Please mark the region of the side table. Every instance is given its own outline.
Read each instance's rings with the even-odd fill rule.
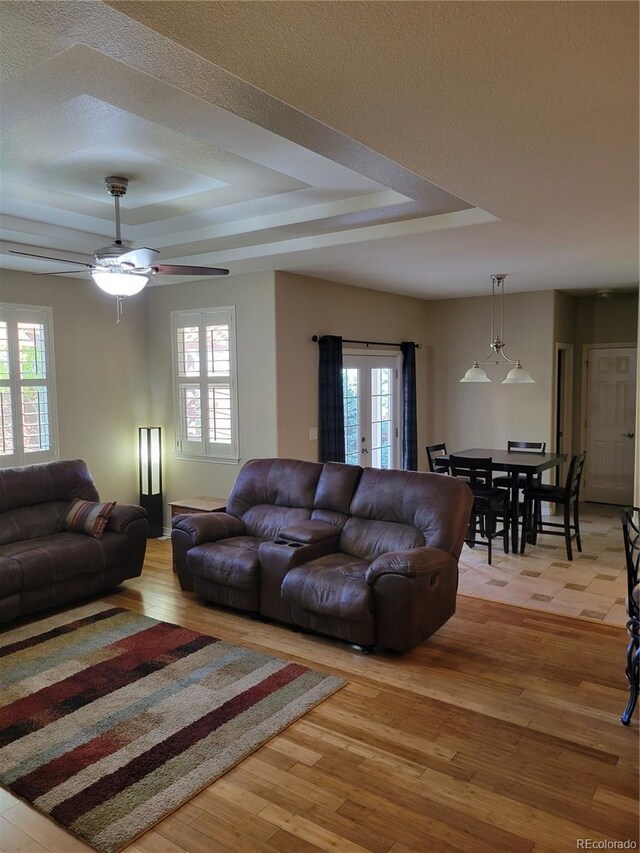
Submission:
[[[171,501],[169,505],[171,509],[171,517],[180,514],[191,514],[224,510],[226,506],[227,499],[215,497],[204,497],[198,497],[188,498],[176,501]]]

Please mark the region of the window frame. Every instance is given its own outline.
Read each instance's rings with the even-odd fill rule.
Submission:
[[[228,464],[239,464],[239,437],[236,336],[235,306],[222,306],[217,308],[179,310],[170,312],[174,416],[174,450],[177,459]],[[209,386],[229,386],[230,404],[231,438],[230,443],[209,441],[206,436],[209,428],[208,405]],[[207,375],[206,326],[226,324],[229,328],[229,377],[223,381],[218,377]],[[202,427],[200,440],[189,440],[183,435],[182,424],[181,388],[186,384],[200,385]],[[197,326],[199,334],[199,374],[190,381],[188,377],[180,377],[179,372],[178,329]],[[202,405],[202,401],[207,401],[207,406]]]
[[[55,365],[55,351],[53,321],[53,308],[45,306],[0,302],[0,321],[7,322],[8,332],[8,350],[9,380],[0,380],[1,387],[8,387],[11,395],[11,405],[15,450],[11,455],[0,454],[0,468],[14,467],[59,460],[59,438],[57,392]],[[24,426],[21,402],[22,398],[21,391],[24,386],[29,384],[47,388],[49,450],[25,451]],[[44,379],[25,381],[20,374],[20,358],[17,325],[21,322],[40,324],[44,327],[44,340],[46,375]]]

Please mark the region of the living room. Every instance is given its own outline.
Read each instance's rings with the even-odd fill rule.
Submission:
[[[152,423],[163,427],[164,532],[170,531],[170,502],[196,495],[229,496],[243,462],[256,457],[318,460],[318,346],[313,335],[340,335],[349,340],[416,342],[418,469],[428,469],[424,446],[445,439],[450,448],[503,447],[514,436],[556,442],[558,343],[573,347],[570,453],[583,448],[584,347],[638,341],[637,82],[637,4],[295,3],[3,3],[8,40],[3,115],[6,128],[0,303],[51,308],[57,412],[55,459],[85,459],[103,500],[138,503],[138,427]],[[242,764],[156,830],[134,843],[141,849],[362,849],[574,849],[578,837],[622,839],[604,805],[626,830],[638,795],[631,777],[638,732],[619,727],[625,696],[623,623],[595,627],[593,619],[534,622],[520,610],[460,596],[457,615],[427,643],[401,660],[362,656],[326,639],[298,635],[205,606],[176,586],[168,541],[150,540],[144,572],[109,601],[233,641],[260,647],[347,675],[350,685]],[[170,313],[216,309],[235,306],[238,459],[202,462],[174,452],[177,424]],[[113,202],[103,186],[107,174],[131,179],[122,207],[124,243],[160,249],[162,262],[228,267],[228,278],[156,277],[137,295],[125,298],[119,323],[115,299],[96,287],[88,273],[53,275],[113,240]],[[414,836],[391,820],[395,786],[429,775],[435,745],[427,742],[440,726],[454,732],[457,709],[473,733],[440,777],[480,780],[477,790],[502,792],[454,838],[438,823],[423,791],[406,804]],[[505,351],[521,361],[536,383],[502,388],[503,368],[486,367],[494,383],[476,387],[458,383],[467,368],[490,348],[491,274],[506,272]],[[572,723],[580,730],[579,749],[597,750],[621,771],[599,785],[600,764],[573,756],[565,766],[535,765],[536,749],[556,749]],[[68,849],[12,801],[2,822],[46,849]],[[521,764],[493,755],[490,741],[521,739],[528,724],[556,742],[528,739]],[[564,682],[537,684],[531,705],[513,657],[516,649],[528,659],[523,669],[562,671]],[[524,812],[506,801],[506,781],[517,768],[536,818],[527,836]],[[379,796],[394,828],[379,844],[364,829]],[[571,654],[582,654],[594,669],[594,682],[571,693]],[[535,779],[543,772],[553,777],[547,792],[576,814],[574,827],[547,804]],[[571,765],[593,788],[564,801],[559,793]],[[265,812],[265,842],[240,827],[253,809]],[[500,780],[464,765],[484,749]],[[359,800],[346,792],[374,767],[375,785]],[[446,810],[444,791],[456,801],[456,820],[465,814],[461,788],[443,786],[438,807]],[[545,657],[537,647],[555,632],[572,638]],[[361,755],[340,777],[340,751]],[[60,257],[63,264],[20,257],[16,251]],[[296,798],[303,768],[315,787]],[[262,802],[270,783],[278,789],[270,810]],[[507,632],[513,653],[491,647]],[[470,630],[486,657],[464,644]],[[377,774],[394,766],[387,790]],[[220,836],[207,822],[207,815],[220,818]],[[466,647],[478,675],[459,657]]]

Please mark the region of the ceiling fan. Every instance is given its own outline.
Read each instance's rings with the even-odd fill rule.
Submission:
[[[114,198],[115,208],[115,240],[111,245],[97,249],[94,253],[94,263],[67,260],[67,259],[14,250],[10,253],[36,258],[57,261],[82,267],[80,270],[67,270],[50,273],[37,273],[41,275],[71,274],[89,271],[95,282],[102,290],[118,298],[118,321],[122,312],[122,301],[124,297],[136,294],[144,288],[151,276],[162,275],[227,275],[230,270],[221,268],[184,265],[161,264],[154,262],[160,251],[150,248],[128,249],[122,244],[120,221],[120,199],[127,193],[128,179],[120,176],[107,176],[104,182],[109,194]]]

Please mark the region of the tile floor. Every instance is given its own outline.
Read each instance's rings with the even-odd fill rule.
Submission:
[[[586,503],[580,505],[580,524],[583,551],[578,553],[573,542],[574,559],[570,563],[566,558],[564,540],[561,536],[539,535],[536,546],[528,545],[523,556],[503,553],[501,539],[494,540],[493,564],[487,566],[487,548],[481,546],[471,549],[465,545],[460,560],[460,594],[597,620],[624,627],[626,623],[626,572],[620,519],[621,507]]]

